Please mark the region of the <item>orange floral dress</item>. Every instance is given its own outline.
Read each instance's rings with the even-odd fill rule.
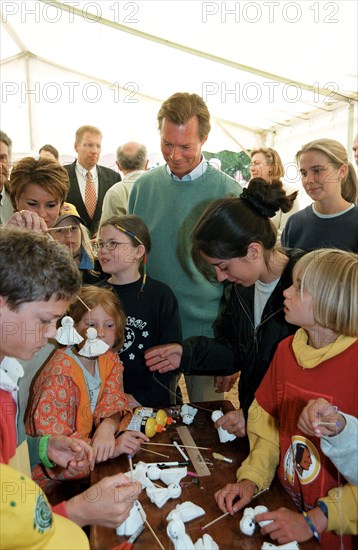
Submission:
[[[132,413],[123,389],[123,383],[122,378],[123,368],[117,353],[109,351],[98,357],[98,367],[101,383],[97,403],[92,414],[89,396],[83,372],[78,360],[71,354],[69,347],[63,350],[57,350],[38,376],[33,389],[32,400],[25,426],[27,434],[34,436],[40,436],[48,434],[71,436],[90,442],[93,431],[97,428],[102,419],[107,418],[118,412],[122,412],[122,417],[118,427],[118,432],[124,430],[129,424]],[[44,490],[54,485],[51,480],[60,480],[77,479],[88,477],[89,470],[78,473],[74,476],[61,467],[47,468],[42,465],[36,465],[32,471],[32,477]]]

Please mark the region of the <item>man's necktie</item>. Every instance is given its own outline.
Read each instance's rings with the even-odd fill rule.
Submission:
[[[95,187],[92,176],[91,172],[88,171],[86,175],[85,198],[85,203],[86,209],[91,219],[93,217],[96,207],[97,199]]]

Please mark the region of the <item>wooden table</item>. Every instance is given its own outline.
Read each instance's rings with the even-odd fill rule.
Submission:
[[[149,522],[166,550],[174,546],[166,534],[167,523],[166,518],[169,513],[179,503],[190,501],[202,507],[206,512],[205,516],[186,523],[186,530],[194,543],[203,535],[201,527],[221,515],[213,496],[215,492],[227,484],[236,481],[235,472],[248,452],[248,442],[246,438],[237,439],[232,442],[221,444],[216,430],[211,419],[211,411],[221,408],[225,414],[234,408],[230,401],[217,401],[197,404],[209,410],[199,409],[192,425],[188,427],[197,446],[211,447],[211,451],[201,450],[203,458],[209,459],[214,465],[209,467],[211,475],[198,478],[199,483],[192,483],[184,487],[180,499],[171,499],[160,509],[151,502],[143,489],[139,499],[146,513]],[[233,516],[227,516],[206,530],[223,550],[235,548],[255,550],[260,548],[264,541],[270,541],[269,537],[263,537],[257,528],[254,535],[250,537],[242,534],[239,527],[242,511]],[[265,505],[271,510],[284,506],[295,511],[295,505],[276,479],[274,480],[269,491],[256,498],[252,506]],[[91,550],[109,550],[127,539],[117,536],[115,530],[97,526],[92,526],[90,534]],[[95,483],[105,476],[128,471],[128,460],[125,455],[98,465],[92,474],[91,483]],[[175,447],[162,447],[154,446],[148,448],[170,456],[169,460],[140,450],[133,459],[133,464],[139,461],[152,462],[173,460],[178,461],[183,460]],[[135,549],[142,550],[160,548],[146,527],[135,543]],[[155,436],[151,441],[170,443],[170,435],[177,434],[176,427],[183,424],[179,421],[164,432]],[[314,539],[300,545],[301,550],[316,550],[322,548]],[[225,456],[233,459],[232,465],[212,458],[213,451],[221,453]],[[191,463],[187,470],[195,471]],[[186,482],[193,478],[187,477],[182,481]]]

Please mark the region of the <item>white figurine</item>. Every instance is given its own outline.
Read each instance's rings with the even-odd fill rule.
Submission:
[[[265,541],[261,547],[261,550],[272,550],[276,549],[291,550],[299,550],[299,546],[296,540],[291,542],[277,546],[273,544]]]
[[[256,523],[255,519],[256,515],[270,511],[266,506],[258,505],[254,509],[249,507],[244,509],[244,512],[241,520],[240,521],[240,528],[243,534],[251,536],[255,531]],[[259,522],[260,527],[267,525],[274,520],[267,520]]]
[[[177,484],[187,475],[187,468],[185,467],[172,468],[164,469],[154,465],[148,468],[146,473],[147,477],[151,480],[160,480],[168,486],[169,485],[174,483]]]
[[[263,513],[265,513],[269,511],[267,507],[262,505],[259,505],[255,507],[254,512],[254,518],[256,518],[256,515]],[[260,521],[259,524],[260,527],[263,527],[271,523],[274,520],[266,520],[264,521]],[[256,519],[255,520],[256,522]]]
[[[105,353],[109,348],[108,344],[107,344],[102,340],[97,338],[97,330],[93,327],[89,327],[86,332],[87,338],[86,342],[79,352],[79,354],[85,357],[96,357]]]
[[[138,529],[146,520],[146,515],[143,508],[138,500],[136,500],[130,512],[129,516],[121,525],[116,528],[116,532],[118,536],[130,536],[134,534]]]
[[[205,533],[202,538],[199,538],[194,545],[195,550],[219,550],[219,547],[209,534]]]
[[[194,408],[187,404],[185,404],[181,406],[180,415],[184,424],[188,425],[192,424],[193,421],[198,409]]]
[[[160,508],[171,498],[179,498],[181,494],[181,487],[177,484],[172,484],[165,488],[159,488],[155,487],[146,489],[146,493],[150,500],[154,503]]]
[[[240,521],[240,529],[243,534],[251,536],[254,533],[256,525],[254,518],[254,509],[249,507],[244,509],[244,512],[242,517]]]
[[[144,469],[138,468],[134,468],[133,471],[129,471],[123,474],[131,480],[139,481],[144,488],[154,488],[155,486],[152,482],[146,475],[146,470]]]
[[[218,433],[219,437],[221,443],[224,443],[228,441],[232,441],[237,438],[234,434],[230,434],[220,426],[218,429]],[[216,410],[212,412],[211,418],[213,422],[215,422],[224,415],[222,411],[218,410]]]
[[[57,330],[55,339],[56,339],[58,343],[65,345],[72,345],[81,343],[83,341],[83,337],[78,333],[74,327],[74,320],[68,316],[64,316],[61,321],[61,326]]]
[[[174,550],[194,550],[195,548],[190,536],[186,533],[185,528],[184,522],[180,519],[176,519],[169,522],[167,528],[167,532],[168,536],[174,544]]]
[[[160,479],[160,480],[168,486],[172,484],[179,484],[182,479],[187,476],[187,467],[179,467],[177,468],[170,468],[161,470]]]
[[[183,522],[187,522],[197,518],[203,516],[205,513],[204,509],[197,505],[189,501],[187,501],[180,504],[176,505],[175,509],[170,512],[167,517],[167,521],[171,521],[175,519],[179,519],[183,521]]]

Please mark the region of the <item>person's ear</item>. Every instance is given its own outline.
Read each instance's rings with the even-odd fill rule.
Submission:
[[[135,248],[135,258],[139,260],[141,260],[143,257],[145,253],[145,249],[144,245],[140,244],[139,246]]]
[[[77,153],[78,151],[78,145],[76,141],[74,144],[74,148]]]
[[[253,242],[255,243],[252,243],[248,246],[247,255],[248,260],[253,261],[257,261],[262,258],[262,253],[263,253],[262,249],[262,245],[259,243]]]
[[[347,164],[343,164],[339,169],[339,173],[341,180],[344,180],[346,178],[349,169]]]

